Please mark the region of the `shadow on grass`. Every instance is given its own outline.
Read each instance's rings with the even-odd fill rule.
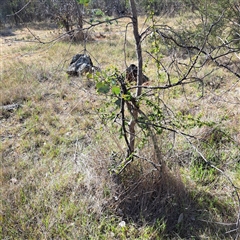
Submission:
[[[225,233],[235,228],[236,224],[221,224],[216,222],[221,222],[234,223],[236,220],[234,214],[236,210],[228,204],[223,202],[212,194],[200,191],[196,189],[191,190],[184,186],[179,175],[172,174],[168,171],[161,172],[157,170],[153,170],[144,175],[142,169],[137,171],[137,167],[130,166],[122,175],[118,199],[115,204],[115,209],[123,218],[126,221],[134,222],[137,226],[151,225],[155,229],[156,235],[153,239],[165,236],[165,239],[201,239],[211,237],[211,239],[233,239],[237,232]]]
[[[6,37],[15,36],[15,34],[12,29],[8,28],[2,28],[4,29],[0,29],[0,37]]]

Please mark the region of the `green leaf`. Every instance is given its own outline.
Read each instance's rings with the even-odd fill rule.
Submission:
[[[121,106],[121,99],[117,99],[114,103],[119,107]]]
[[[108,17],[106,18],[105,19],[106,23],[110,25],[114,24],[111,22],[109,17]]]
[[[109,92],[110,90],[110,89],[109,85],[106,84],[102,82],[100,82],[96,84],[97,91],[100,93],[105,93],[105,94]]]
[[[98,16],[103,16],[105,14],[100,10],[102,9],[98,9],[95,11],[95,15]]]
[[[90,0],[77,0],[79,4],[88,5],[88,4]]]
[[[113,86],[112,89],[112,93],[117,95],[120,94],[121,90],[120,87],[116,86]]]
[[[122,98],[127,101],[130,101],[132,98],[131,94],[122,94]]]

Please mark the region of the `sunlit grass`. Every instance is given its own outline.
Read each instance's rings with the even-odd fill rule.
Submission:
[[[122,184],[121,189],[114,172],[120,165],[126,150],[123,144],[123,139],[119,137],[119,127],[112,122],[108,124],[101,114],[100,109],[104,107],[109,98],[96,93],[94,86],[89,88],[87,78],[74,78],[66,76],[66,70],[73,55],[87,51],[90,55],[94,64],[104,70],[115,66],[123,73],[125,69],[125,55],[127,64],[136,63],[135,48],[130,26],[128,31],[125,54],[124,50],[124,31],[128,20],[124,20],[115,25],[96,27],[93,37],[101,32],[106,37],[86,43],[72,43],[61,41],[43,44],[34,42],[4,41],[2,52],[6,60],[1,74],[1,105],[18,103],[20,107],[11,111],[2,111],[0,132],[1,138],[2,166],[1,164],[2,200],[1,220],[2,224],[1,239],[174,239],[178,239],[187,232],[193,237],[217,239],[230,239],[219,226],[201,221],[210,219],[214,222],[231,222],[235,220],[237,203],[229,182],[216,171],[198,161],[197,154],[193,154],[194,150],[182,136],[165,133],[157,140],[162,149],[163,157],[170,169],[165,176],[159,176],[152,171],[152,165],[146,162],[133,164],[134,168],[129,168],[121,180]],[[221,130],[229,134],[229,139],[224,135],[216,135],[207,128],[192,127],[188,133],[195,135],[204,142],[194,142],[204,154],[206,158],[225,170],[237,186],[239,185],[239,134],[240,124],[237,104],[239,84],[234,77],[221,70],[216,72],[215,77],[205,79],[205,91],[203,96],[198,84],[193,84],[184,88],[180,87],[159,92],[159,98],[172,109],[184,116],[202,116],[202,120],[214,122],[217,126],[221,124]],[[159,80],[156,67],[144,51],[144,59],[149,61],[144,70],[151,80],[151,85],[164,84],[166,76],[162,70]],[[156,161],[151,141],[138,151],[153,161]],[[50,30],[33,30],[40,38],[49,41],[57,35]],[[17,39],[30,40],[32,35],[26,29],[15,31]],[[138,209],[142,206],[147,207],[128,219],[123,217],[123,210],[127,213],[131,212],[131,207]],[[165,216],[154,220],[148,213],[155,214],[151,207]],[[180,19],[163,19],[174,26]],[[203,75],[211,71],[213,66],[209,65],[204,70]],[[131,189],[129,185],[134,186],[125,198],[124,191]],[[168,56],[162,55],[163,61],[170,62]],[[209,141],[216,137],[219,144]],[[117,209],[118,203],[123,209]],[[111,158],[116,153],[116,160]],[[221,154],[217,152],[221,146]],[[174,115],[169,115],[167,121]],[[144,47],[149,47],[148,42]]]

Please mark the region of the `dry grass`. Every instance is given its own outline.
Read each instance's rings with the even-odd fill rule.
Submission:
[[[19,103],[21,108],[10,111],[2,110],[1,121],[1,140],[2,163],[1,167],[2,199],[1,220],[2,224],[1,239],[165,239],[231,239],[235,235],[224,234],[235,225],[222,225],[216,222],[231,223],[236,221],[237,209],[237,200],[232,195],[233,189],[224,177],[202,165],[193,149],[187,143],[185,137],[164,132],[158,140],[163,160],[167,163],[167,171],[158,171],[148,162],[140,158],[128,166],[119,178],[113,172],[121,164],[125,152],[123,139],[119,139],[117,125],[105,124],[101,111],[108,98],[97,94],[94,87],[89,87],[89,79],[68,78],[65,71],[72,56],[85,50],[83,44],[69,43],[63,41],[43,45],[35,42],[28,42],[34,39],[27,29],[13,31],[15,36],[1,37],[1,54],[3,58],[1,73],[1,105]],[[197,116],[201,113],[203,120],[216,122],[216,130],[196,127],[191,128],[188,133],[198,136],[201,141],[193,143],[203,152],[206,157],[216,162],[233,180],[235,185],[240,186],[239,149],[240,140],[239,83],[232,75],[219,71],[210,79],[206,79],[205,96],[196,102],[196,86],[190,86],[184,90],[189,99],[182,94],[182,89],[159,91],[159,97],[172,109],[182,113]],[[122,73],[125,69],[124,40],[124,32],[127,21],[120,21],[118,25],[108,25],[95,28],[91,35],[95,40],[87,43],[86,47],[95,65],[104,69],[116,66]],[[135,63],[135,51],[130,27],[126,47],[127,64]],[[153,149],[153,144],[150,140],[139,152],[139,155],[158,163]],[[45,41],[49,40],[57,34],[53,29],[31,29],[31,31]],[[150,62],[144,72],[151,78],[151,85],[156,83],[156,70]],[[127,226],[122,227],[118,224],[124,220]],[[164,61],[170,61],[167,55],[163,57]],[[205,70],[209,71],[213,67],[207,66]],[[150,61],[145,54],[145,59]]]

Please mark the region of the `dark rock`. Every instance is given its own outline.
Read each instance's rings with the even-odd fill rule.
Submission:
[[[88,55],[84,54],[76,54],[72,59],[68,68],[67,73],[70,75],[74,76],[78,76],[83,75],[87,73],[93,73],[100,70],[99,68],[94,66],[91,59]]]
[[[129,82],[137,82],[137,66],[133,64],[131,64],[126,70],[126,80]],[[149,78],[143,74],[143,83],[144,83],[149,81]]]

